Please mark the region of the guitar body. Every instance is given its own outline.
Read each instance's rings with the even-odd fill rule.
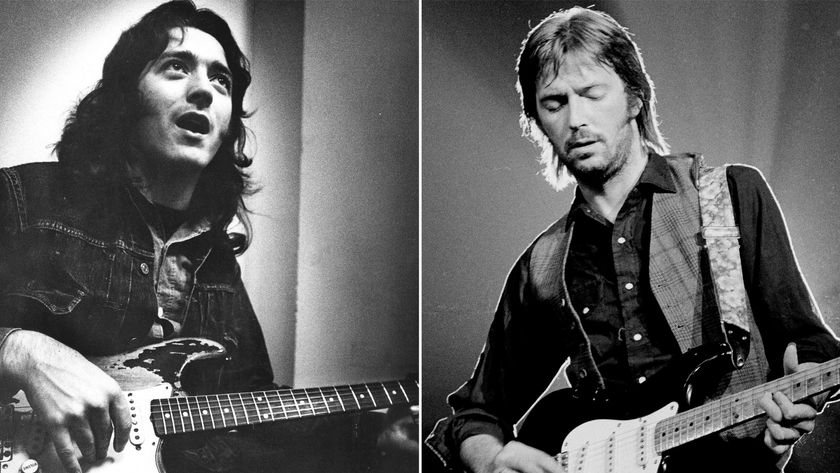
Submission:
[[[90,360],[114,378],[124,391],[131,410],[132,422],[129,441],[121,453],[115,452],[111,443],[107,456],[103,461],[84,462],[77,450],[84,473],[165,473],[161,458],[162,440],[157,436],[150,420],[151,400],[170,397],[180,389],[180,375],[185,366],[195,360],[222,357],[225,352],[222,346],[210,340],[182,338],[167,341],[115,356],[94,358]],[[64,473],[64,468],[56,455],[51,441],[24,396],[20,394],[17,402],[3,407],[0,423],[0,441],[3,446],[3,453],[0,457],[0,472],[36,471],[40,473]]]
[[[699,347],[687,353],[637,388],[621,394],[605,392],[582,394],[576,393],[569,385],[563,372],[558,375],[565,381],[558,384],[558,389],[548,393],[533,406],[517,436],[517,440],[553,455],[558,454],[565,444],[564,435],[570,435],[589,421],[600,422],[605,419],[617,419],[606,422],[626,422],[621,428],[630,428],[631,423],[641,419],[661,419],[658,414],[673,404],[675,413],[701,403],[706,395],[705,386],[712,385],[723,369],[728,367],[730,353],[726,345]]]
[[[629,420],[614,420],[602,419],[585,422],[574,429],[564,438],[561,451],[557,458],[568,472],[583,473],[651,473],[657,471],[663,458],[654,448],[655,425],[661,420],[676,415],[678,405],[675,401],[647,416]]]
[[[417,403],[419,396],[419,386],[415,380],[402,380],[350,385],[189,396],[183,393],[181,383],[184,370],[189,364],[200,360],[221,359],[225,354],[224,348],[216,342],[198,338],[181,338],[167,341],[115,356],[91,358],[92,362],[117,381],[128,401],[132,423],[128,442],[122,452],[115,452],[111,444],[106,459],[85,463],[77,449],[77,456],[84,473],[164,473],[162,449],[164,437],[180,434],[230,429],[243,426],[320,416],[336,415]],[[0,473],[63,473],[64,469],[54,450],[51,440],[24,396],[20,394],[13,404],[0,405]]]
[[[669,465],[681,471],[707,471],[711,464],[720,464],[723,471],[775,471],[775,459],[759,444],[750,444],[758,450],[747,452],[741,444],[737,452],[729,452],[744,457],[728,459],[725,465],[719,462],[724,459],[698,458],[694,460],[684,455],[689,447],[695,456],[704,445],[699,441],[714,441],[710,436],[731,427],[765,415],[758,401],[768,392],[780,391],[795,403],[840,386],[840,357],[752,388],[719,397],[703,388],[714,385],[722,370],[730,366],[731,353],[725,345],[700,348],[685,354],[682,358],[644,383],[621,393],[578,393],[569,386],[563,367],[555,378],[558,389],[546,391],[528,412],[517,432],[517,440],[554,456],[567,472],[582,473],[610,473],[615,472],[652,473]]]

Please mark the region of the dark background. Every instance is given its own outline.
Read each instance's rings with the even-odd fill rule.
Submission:
[[[422,271],[423,433],[428,432],[438,418],[449,413],[443,399],[469,377],[482,345],[507,271],[531,240],[569,208],[572,189],[556,193],[538,176],[537,150],[520,134],[514,68],[519,46],[527,31],[552,11],[574,5],[568,2],[446,2],[425,0],[422,4]],[[800,266],[829,325],[836,330],[840,325],[840,252],[835,242],[840,229],[838,204],[840,89],[840,4],[833,2],[772,2],[604,1],[586,3],[608,12],[634,34],[656,88],[662,130],[674,151],[701,151],[712,166],[732,161],[754,165],[763,171],[783,209]],[[837,449],[830,433],[821,433],[805,442],[814,450]]]

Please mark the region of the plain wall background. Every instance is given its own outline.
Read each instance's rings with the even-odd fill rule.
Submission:
[[[246,107],[257,112],[246,123],[257,139],[249,148],[255,157],[251,172],[261,191],[248,201],[255,233],[252,247],[240,258],[244,281],[264,331],[278,383],[300,386],[336,384],[397,378],[418,370],[417,115],[417,2],[398,0],[372,18],[373,3],[362,3],[358,9],[343,1],[206,0],[196,2],[224,16],[251,62],[254,79],[246,97]],[[151,0],[85,1],[81,0],[39,1],[0,1],[0,61],[5,66],[0,78],[0,105],[4,114],[0,126],[0,166],[52,159],[50,146],[58,140],[67,113],[101,76],[101,64],[122,31],[161,1]]]
[[[674,151],[701,151],[712,165],[741,161],[761,168],[780,202],[802,270],[830,326],[840,327],[840,251],[835,243],[840,227],[838,205],[840,94],[840,4],[833,2],[778,2],[599,1],[583,3],[607,11],[634,34],[656,88],[662,130]],[[526,32],[553,11],[575,5],[570,2],[422,2],[423,191],[422,294],[423,332],[423,432],[428,432],[437,418],[449,413],[443,399],[469,377],[484,341],[506,274],[519,255],[538,233],[567,211],[574,191],[553,192],[538,173],[537,150],[523,137],[518,125],[519,100],[515,90],[515,61]]]

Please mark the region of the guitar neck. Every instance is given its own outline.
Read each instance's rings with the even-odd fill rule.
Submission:
[[[384,408],[397,405],[416,404],[418,400],[418,384],[411,380],[395,381],[324,387],[179,397],[156,399],[151,402],[151,418],[155,433],[159,436],[181,433],[205,431],[278,421],[356,412]]]
[[[660,421],[656,426],[655,447],[657,452],[661,453],[700,438],[750,420],[765,414],[764,410],[759,406],[758,401],[764,394],[780,391],[794,402],[825,392],[840,384],[840,357],[810,368],[734,394],[726,396]]]

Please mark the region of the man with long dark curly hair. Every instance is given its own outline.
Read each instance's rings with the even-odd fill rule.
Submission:
[[[173,1],[157,7],[123,33],[105,60],[101,81],[74,109],[55,148],[59,163],[35,163],[0,170],[0,356],[0,399],[22,390],[43,423],[63,467],[68,472],[82,471],[82,466],[106,458],[111,446],[116,450],[141,448],[135,429],[137,413],[121,386],[87,358],[128,352],[178,338],[201,337],[215,341],[227,350],[222,369],[199,369],[183,375],[199,393],[276,390],[263,335],[242,282],[235,257],[247,249],[251,232],[243,197],[253,192],[246,169],[252,161],[244,152],[247,137],[243,99],[251,80],[248,62],[224,20],[212,11],[198,8],[190,1]],[[183,461],[197,463],[214,471],[237,471],[239,454],[231,444],[200,437]],[[227,405],[185,411],[194,427],[209,411],[224,423],[231,420]],[[258,396],[240,414],[262,417],[272,408]],[[130,361],[157,374],[164,369],[144,356]],[[241,223],[245,234],[227,231],[234,219]],[[328,430],[343,435],[353,428],[344,423]],[[267,452],[280,450],[275,443]]]

